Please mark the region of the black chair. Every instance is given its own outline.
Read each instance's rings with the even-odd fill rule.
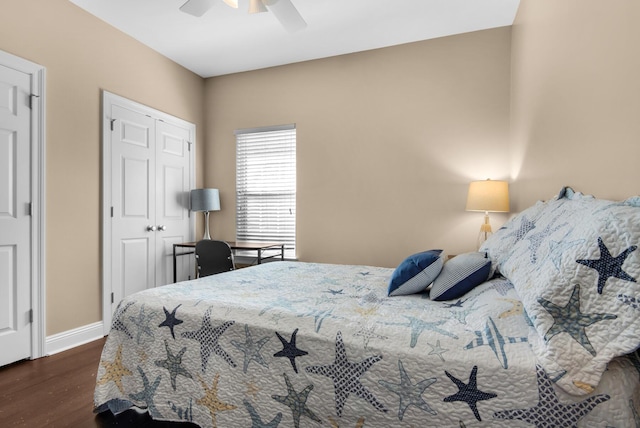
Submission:
[[[198,272],[198,277],[203,277],[223,272],[234,270],[235,268],[232,251],[229,245],[225,241],[211,240],[202,240],[196,243],[195,250],[195,255]]]

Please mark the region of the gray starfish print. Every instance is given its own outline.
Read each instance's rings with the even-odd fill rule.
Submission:
[[[400,400],[398,415],[399,420],[402,421],[405,413],[409,406],[413,405],[426,412],[432,415],[436,415],[438,413],[430,407],[421,396],[429,386],[436,382],[437,378],[429,378],[421,381],[414,385],[411,381],[406,371],[403,366],[402,361],[398,359],[398,364],[400,372],[400,383],[398,384],[382,380],[377,381],[379,384],[388,389],[399,396]]]
[[[145,312],[145,305],[141,305],[138,316],[130,316],[129,319],[133,322],[137,329],[136,341],[139,345],[143,343],[143,334],[147,336],[152,339],[155,336],[150,325],[151,321],[154,317],[154,314],[151,313],[147,315]]]
[[[527,235],[526,238],[529,242],[530,256],[530,260],[532,264],[536,264],[538,256],[537,253],[539,248],[546,238],[568,224],[566,222],[554,227],[555,222],[557,221],[559,217],[556,217],[542,230],[538,232],[532,232]]]
[[[247,373],[248,366],[252,360],[265,367],[269,366],[260,353],[261,349],[271,337],[264,337],[255,342],[249,330],[249,326],[245,323],[245,333],[246,339],[243,344],[232,339],[231,343],[237,348],[244,353],[243,373]]]
[[[137,369],[142,378],[143,384],[143,390],[139,392],[135,393],[129,394],[129,398],[135,401],[142,401],[147,405],[142,407],[146,407],[152,417],[156,417],[161,418],[162,416],[155,405],[154,401],[154,397],[157,389],[161,380],[161,374],[156,378],[152,384],[150,384],[148,379],[142,368],[138,366]]]
[[[458,339],[458,336],[438,327],[446,322],[446,320],[434,321],[425,321],[421,319],[410,316],[403,316],[410,321],[408,324],[404,323],[391,323],[388,325],[395,325],[406,326],[411,328],[411,334],[410,347],[414,348],[421,333],[425,330],[430,330],[455,339]]]
[[[252,422],[251,428],[277,428],[282,418],[282,413],[278,412],[276,416],[271,421],[267,423],[263,422],[259,415],[247,399],[243,399],[243,403],[250,415]]]
[[[211,308],[208,308],[203,318],[202,326],[199,330],[182,333],[182,337],[199,341],[200,342],[202,365],[202,371],[205,373],[208,360],[212,352],[224,359],[231,367],[237,367],[228,353],[220,346],[219,341],[221,335],[236,321],[228,321],[217,327],[212,327],[211,322]]]
[[[569,302],[563,307],[557,305],[540,297],[537,300],[551,315],[555,321],[545,334],[544,339],[547,342],[556,335],[560,333],[567,333],[590,353],[595,356],[596,352],[590,342],[586,333],[586,327],[601,321],[615,319],[618,317],[613,314],[583,314],[580,310],[580,286],[578,283],[573,290]]]
[[[184,376],[192,380],[191,374],[182,366],[182,357],[188,348],[184,347],[179,351],[177,355],[173,355],[169,347],[166,339],[164,340],[167,357],[165,360],[159,360],[155,361],[156,366],[162,367],[168,370],[170,374],[171,384],[174,391],[176,390],[176,379],[178,375]]]
[[[287,396],[272,395],[273,399],[289,407],[292,411],[295,428],[299,428],[300,420],[300,416],[305,416],[317,422],[322,422],[308,407],[306,403],[309,394],[314,387],[313,384],[307,386],[304,390],[299,393],[295,391],[288,377],[285,372],[284,376],[288,392]]]
[[[432,349],[429,353],[428,355],[436,355],[440,358],[443,363],[445,360],[442,354],[448,351],[449,349],[442,348],[440,344],[440,340],[437,340],[435,346],[427,342],[427,346],[428,344]]]
[[[354,333],[354,336],[359,336],[363,338],[364,344],[365,349],[368,349],[369,340],[374,338],[376,339],[385,340],[389,338],[375,333],[376,325],[363,325],[358,331]]]
[[[336,337],[335,354],[335,359],[333,364],[306,367],[306,372],[325,376],[331,378],[334,384],[336,407],[337,416],[341,417],[343,408],[346,401],[350,394],[353,393],[359,397],[364,399],[379,411],[387,412],[387,409],[376,398],[360,381],[360,377],[374,364],[383,358],[379,355],[369,357],[359,363],[352,363],[348,359],[343,341],[341,332],[338,332]]]

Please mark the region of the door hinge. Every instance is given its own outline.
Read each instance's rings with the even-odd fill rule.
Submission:
[[[191,151],[191,147],[193,143],[189,141],[187,141],[188,149],[189,153]]]
[[[33,323],[33,317],[34,317],[33,313],[33,309],[30,309],[29,312],[29,323]]]
[[[33,100],[34,98],[38,98],[41,96],[34,94],[30,94],[29,97],[29,108],[32,109],[33,107]]]
[[[26,208],[27,214],[28,216],[32,216],[32,204],[30,201],[28,204],[27,202],[27,206]]]
[[[114,215],[114,208],[112,205],[110,208],[110,215],[113,219]]]
[[[113,305],[114,301],[114,294],[112,291],[111,296],[111,302]]]
[[[110,127],[111,131],[114,131],[115,130],[115,126],[114,126],[116,119],[111,119],[110,122]]]

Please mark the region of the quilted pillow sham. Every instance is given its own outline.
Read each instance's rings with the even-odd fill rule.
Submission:
[[[516,215],[509,220],[497,231],[492,235],[480,246],[479,251],[487,253],[492,263],[494,271],[500,272],[500,266],[506,262],[510,257],[512,253],[513,246],[521,240],[532,230],[536,227],[536,222],[547,206],[548,202],[537,201],[539,202]]]
[[[515,241],[507,256],[501,254],[500,272],[512,282],[537,333],[532,334],[529,341],[538,359],[548,373],[553,373],[558,385],[571,394],[582,395],[592,393],[611,358],[633,352],[640,344],[640,308],[637,303],[640,298],[640,250],[640,198],[636,197],[620,202],[602,200],[566,189],[557,198],[543,204],[543,208],[531,223],[528,231]],[[496,248],[495,243],[489,242],[488,247]]]
[[[393,296],[406,295],[418,293],[423,291],[431,284],[441,271],[443,265],[443,261],[441,257],[442,250],[436,249],[414,254],[403,260],[393,273],[388,286],[388,296]]]

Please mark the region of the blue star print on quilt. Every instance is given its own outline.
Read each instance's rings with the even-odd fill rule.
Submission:
[[[152,384],[150,383],[142,368],[138,366],[137,369],[143,381],[143,389],[136,393],[128,394],[131,400],[144,402],[147,406],[140,406],[148,409],[150,415],[155,418],[161,418],[162,416],[158,410],[154,402],[154,397],[155,395],[161,380],[161,376],[156,377]]]
[[[318,366],[310,366],[305,368],[306,372],[326,376],[333,380],[335,393],[336,411],[338,417],[341,417],[344,405],[348,397],[352,393],[367,401],[375,408],[379,411],[388,412],[382,403],[378,401],[374,395],[360,382],[360,377],[374,364],[383,358],[379,355],[369,357],[358,363],[349,362],[346,352],[342,337],[342,333],[339,331],[336,337],[335,352],[335,359],[333,364]]]
[[[283,346],[282,350],[274,354],[274,357],[285,357],[289,359],[292,366],[295,372],[298,373],[295,358],[307,355],[309,353],[296,347],[296,336],[298,331],[297,327],[292,334],[289,342],[281,336],[278,332],[275,333],[281,342]]]
[[[629,275],[621,268],[629,254],[638,249],[635,245],[628,248],[616,257],[613,257],[604,243],[601,237],[598,237],[598,244],[600,251],[600,258],[593,260],[575,260],[578,263],[594,269],[598,272],[598,279],[597,290],[599,294],[601,294],[609,278],[616,278],[627,281],[636,282],[634,278]]]
[[[180,304],[170,312],[163,306],[163,308],[165,315],[165,320],[161,323],[160,323],[158,327],[168,327],[170,330],[172,336],[175,340],[174,327],[184,322],[176,317],[176,313],[177,309],[182,305]]]
[[[482,346],[487,346],[491,349],[503,368],[508,369],[508,361],[504,345],[525,342],[529,341],[527,337],[508,337],[503,336],[491,317],[489,317],[484,329],[481,331],[475,331],[476,339],[465,346],[464,349],[467,350]]]
[[[521,240],[525,236],[532,230],[536,227],[535,223],[527,218],[527,216],[523,216],[520,224],[515,230],[508,234],[504,237],[505,239],[512,236],[516,238],[513,244],[514,244]]]
[[[444,372],[450,380],[457,386],[459,391],[454,394],[444,398],[444,402],[462,401],[467,403],[478,421],[482,421],[477,406],[477,402],[491,399],[497,397],[497,394],[489,392],[483,392],[477,388],[477,378],[478,366],[473,366],[470,376],[468,384],[466,384],[446,371]]]
[[[136,302],[130,301],[125,304],[126,305],[119,304],[114,314],[114,320],[112,324],[112,330],[120,331],[124,333],[129,339],[134,337],[125,324],[123,320],[125,312]]]
[[[536,375],[538,386],[538,394],[539,398],[536,406],[530,408],[509,410],[494,412],[493,419],[512,420],[520,420],[538,427],[566,427],[570,428],[577,427],[577,422],[590,412],[599,404],[611,399],[609,395],[601,394],[591,397],[580,402],[566,405],[560,403],[551,381],[542,367],[536,364]]]
[[[595,356],[596,352],[589,340],[585,328],[600,321],[616,319],[618,317],[613,314],[583,314],[580,309],[580,285],[577,284],[574,288],[568,303],[564,306],[559,306],[542,298],[538,298],[538,302],[550,313],[554,320],[553,324],[544,336],[544,340],[548,342],[551,338],[560,333],[567,333],[591,354]]]
[[[526,238],[529,242],[530,260],[532,264],[536,264],[538,256],[538,250],[542,244],[542,243],[546,241],[548,236],[552,235],[554,233],[558,230],[567,225],[567,223],[563,223],[559,225],[554,227],[554,223],[558,220],[558,216],[542,230],[538,232],[534,232],[527,234]]]

